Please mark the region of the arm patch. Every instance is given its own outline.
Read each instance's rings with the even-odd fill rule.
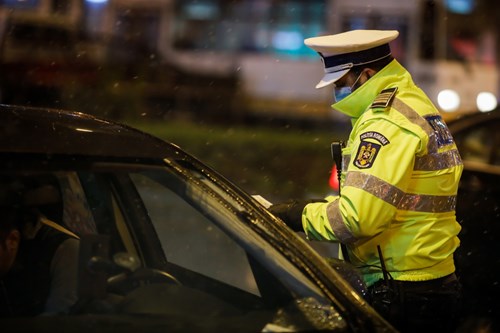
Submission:
[[[381,147],[381,145],[366,141],[362,141],[358,148],[358,149],[354,163],[355,166],[361,169],[365,169],[370,168],[373,164],[378,153]]]
[[[390,142],[383,134],[373,131],[361,133],[360,137],[361,141],[357,151],[355,159],[353,163],[357,167],[361,169],[365,169],[370,168],[373,164],[381,148],[386,145],[390,143]],[[377,143],[372,141],[377,141]]]

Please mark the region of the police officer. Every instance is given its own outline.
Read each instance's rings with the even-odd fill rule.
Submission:
[[[443,332],[452,331],[460,297],[460,285],[455,275],[454,252],[459,245],[458,233],[461,229],[455,218],[456,193],[463,166],[452,136],[436,108],[422,90],[416,86],[407,70],[392,57],[389,43],[398,36],[398,31],[356,30],[338,34],[305,39],[305,44],[319,53],[323,62],[325,74],[315,88],[333,87],[335,101],[332,108],[351,117],[352,129],[342,154],[341,196],[332,196],[318,202],[294,201],[274,205],[269,209],[296,231],[304,231],[309,239],[339,242],[345,245],[345,257],[360,269],[370,292],[372,305],[397,328],[404,332],[438,331]]]

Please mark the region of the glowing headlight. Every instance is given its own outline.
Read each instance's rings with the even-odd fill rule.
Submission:
[[[476,103],[478,110],[482,112],[486,112],[491,111],[497,107],[498,103],[497,99],[493,93],[487,92],[482,92],[480,93],[479,93],[476,99]]]
[[[446,89],[448,90],[443,90],[438,94],[437,101],[439,106],[443,111],[450,112],[457,110],[460,104],[460,98],[458,94],[454,90]]]

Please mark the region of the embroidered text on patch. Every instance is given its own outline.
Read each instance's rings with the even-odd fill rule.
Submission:
[[[440,115],[433,115],[425,117],[425,118],[434,131],[437,141],[439,147],[445,146],[453,143],[453,139],[451,134],[447,126]]]
[[[363,141],[367,139],[373,139],[377,141],[384,146],[391,142],[382,134],[374,131],[370,131],[368,132],[362,133],[360,136],[361,141]]]

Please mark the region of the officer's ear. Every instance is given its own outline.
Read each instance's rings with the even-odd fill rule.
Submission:
[[[369,67],[365,68],[364,67],[363,71],[366,75],[367,76],[367,80],[369,79],[377,73],[377,71],[371,68],[367,68]]]

